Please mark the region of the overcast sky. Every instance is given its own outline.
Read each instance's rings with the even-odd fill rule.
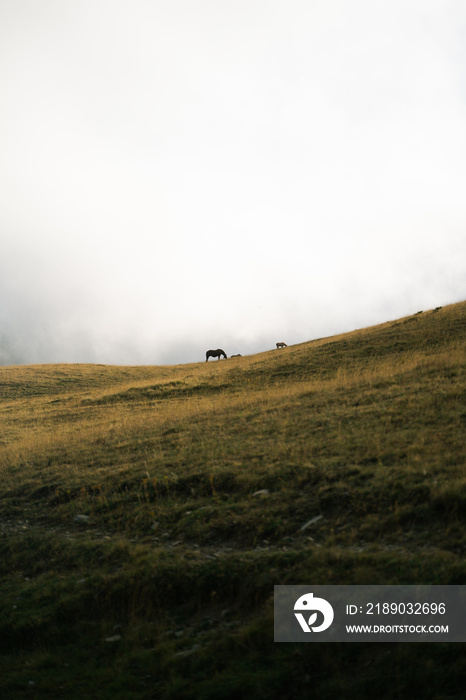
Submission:
[[[281,340],[291,344],[346,331],[466,299],[466,1],[457,0],[0,0],[0,364],[76,362],[167,364],[204,360],[206,349],[221,347],[229,354],[265,351]]]

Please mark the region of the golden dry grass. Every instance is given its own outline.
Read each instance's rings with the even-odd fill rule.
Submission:
[[[175,698],[257,696],[281,698],[293,679],[297,699],[307,697],[308,687],[296,681],[304,651],[294,656],[269,644],[271,592],[274,584],[313,581],[321,583],[452,583],[464,580],[466,490],[465,428],[466,302],[338,336],[240,358],[163,367],[114,367],[95,365],[48,365],[0,368],[0,551],[3,573],[0,631],[9,642],[5,653],[10,668],[3,686],[18,696],[22,671],[17,653],[29,635],[35,639],[27,658],[39,668],[41,650],[50,648],[63,661],[59,646],[65,640],[73,657],[90,665],[107,689],[100,697],[128,698],[144,667],[155,679],[142,697]],[[372,698],[370,687],[354,683],[350,670],[357,663],[383,677],[384,654],[373,648],[339,653],[337,697]],[[401,650],[394,653],[401,696],[422,687],[424,698],[435,699],[436,675],[415,670],[426,657],[414,654],[410,671],[403,671]],[[77,665],[63,680],[70,698],[92,693],[93,681],[83,681]],[[103,641],[117,623],[124,631],[126,645],[111,653]],[[195,643],[201,649],[186,666],[173,655]],[[460,671],[442,677],[453,698],[462,684]],[[336,674],[334,659],[322,649],[316,652],[319,666]],[[60,668],[51,659],[39,675],[51,685]],[[333,697],[324,679],[316,675],[318,697]],[[30,602],[23,612],[12,612],[18,595]],[[322,516],[317,525],[302,531],[302,525],[317,514]],[[246,648],[256,660],[251,670],[241,651]],[[209,616],[218,620],[207,634],[202,627]],[[184,639],[169,635],[179,626],[187,629]],[[431,653],[433,667],[441,662],[441,649]],[[71,623],[76,629],[73,644],[65,636]],[[101,663],[87,649],[90,637]],[[228,628],[227,608],[237,625]],[[116,661],[118,682],[110,683]],[[381,689],[380,698],[395,697]],[[187,601],[178,616],[180,600]]]

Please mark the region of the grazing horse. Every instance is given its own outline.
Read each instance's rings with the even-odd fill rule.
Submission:
[[[238,357],[241,357],[241,354],[235,354],[230,356],[232,358]]]
[[[283,342],[277,342],[276,345],[277,350],[279,348],[287,347],[287,344]]]
[[[208,361],[209,357],[221,359],[220,358],[222,355],[227,360],[227,356],[223,349],[217,349],[215,350],[208,350],[206,353],[206,362]]]

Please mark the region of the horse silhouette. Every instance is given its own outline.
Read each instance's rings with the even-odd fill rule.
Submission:
[[[277,342],[276,345],[277,350],[278,348],[287,347],[287,344],[283,342]]]
[[[220,349],[215,349],[217,350],[208,350],[206,353],[206,363],[210,357],[215,358],[215,357],[219,359],[222,355],[227,360],[227,356],[224,350]]]

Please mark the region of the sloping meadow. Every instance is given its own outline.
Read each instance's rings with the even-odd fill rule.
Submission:
[[[196,364],[159,367],[122,367],[67,365],[0,368],[0,566],[1,576],[0,617],[0,687],[8,697],[46,697],[179,698],[288,697],[291,684],[294,697],[397,698],[412,693],[424,698],[460,697],[466,677],[462,645],[416,644],[279,645],[273,642],[273,585],[278,584],[464,584],[466,575],[465,371],[466,302],[346,334],[251,356]],[[396,673],[396,684],[386,683]]]

